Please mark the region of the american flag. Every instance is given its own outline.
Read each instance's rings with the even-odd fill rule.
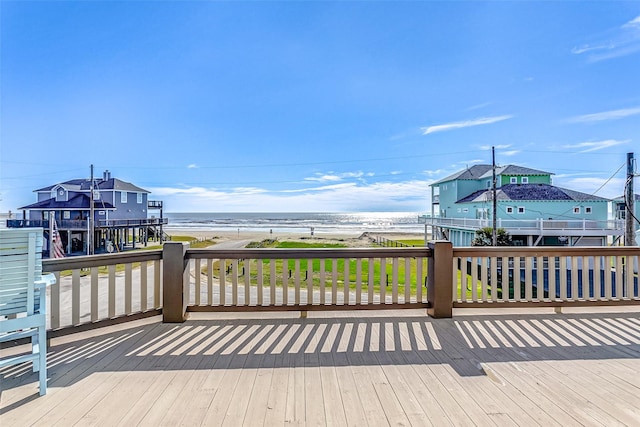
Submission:
[[[53,258],[65,258],[65,253],[63,245],[61,236],[58,230],[57,225],[55,219],[53,221],[52,244]]]

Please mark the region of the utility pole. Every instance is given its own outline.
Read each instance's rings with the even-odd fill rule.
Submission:
[[[90,169],[90,186],[89,209],[90,212],[88,220],[88,227],[87,252],[88,255],[94,255],[94,242],[93,244],[94,236],[94,174],[94,168],[92,163]]]
[[[492,245],[497,247],[497,204],[496,189],[497,185],[496,178],[495,148],[492,145],[492,212]]]
[[[627,153],[627,175],[625,188],[626,192],[624,197],[625,201],[625,246],[636,246],[635,235],[635,215],[634,210],[635,210],[634,179],[634,153]]]

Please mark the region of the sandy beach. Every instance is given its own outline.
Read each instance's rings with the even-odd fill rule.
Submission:
[[[425,238],[423,233],[374,232],[352,233],[321,233],[315,232],[312,236],[310,232],[305,233],[274,231],[274,233],[240,229],[234,232],[214,230],[188,228],[169,228],[164,231],[171,236],[189,236],[199,239],[210,239],[218,242],[233,241],[261,241],[267,239],[275,239],[283,241],[301,241],[319,243],[342,243],[352,247],[370,247],[374,239],[381,237],[392,240],[421,240]]]

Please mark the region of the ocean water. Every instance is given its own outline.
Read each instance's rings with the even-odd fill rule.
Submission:
[[[184,229],[220,231],[232,232],[238,230],[243,231],[266,232],[309,233],[312,227],[315,234],[360,234],[366,232],[377,232],[420,233],[424,232],[424,225],[418,223],[418,213],[412,212],[358,212],[354,213],[166,213],[169,223],[165,228],[168,232],[172,229]]]

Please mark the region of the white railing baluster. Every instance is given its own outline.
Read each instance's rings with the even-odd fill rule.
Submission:
[[[385,305],[386,301],[386,287],[388,282],[386,270],[386,258],[380,258],[380,303]]]
[[[350,304],[350,269],[349,264],[350,260],[348,259],[344,259],[343,284],[343,301],[345,305]]]
[[[98,267],[91,267],[90,271],[91,279],[91,321],[94,322],[99,319],[99,303],[100,299],[99,292],[99,284]]]
[[[624,269],[623,261],[624,257],[622,256],[617,256],[616,259],[615,282],[616,292],[616,299],[623,299],[623,287],[624,279],[623,275]]]
[[[195,287],[195,305],[201,305],[201,259],[195,259],[194,275]]]
[[[214,301],[213,278],[213,259],[209,258],[206,263],[207,277],[207,301],[208,305],[213,305]]]
[[[300,287],[301,283],[300,272],[300,261],[299,259],[295,259],[294,264],[294,286],[295,304],[298,305],[300,304]]]
[[[282,259],[282,301],[283,305],[288,305],[289,283],[289,276],[288,259]]]
[[[404,279],[404,299],[403,303],[407,303],[411,302],[411,258],[405,256],[404,261],[405,276]],[[420,287],[419,286],[419,280],[416,276],[416,288]]]
[[[362,302],[362,259],[357,257],[356,262],[356,287],[355,304],[359,306]]]
[[[72,272],[72,294],[71,303],[72,301],[71,319],[72,325],[78,325],[80,322],[80,270],[75,268]]]
[[[142,261],[140,265],[140,311],[143,312],[147,310],[148,302],[148,265],[147,261]]]
[[[156,260],[154,263],[154,308],[158,309],[158,308],[162,307],[162,303],[163,299],[162,300],[161,281],[161,272],[162,264],[160,260]]]
[[[257,305],[261,307],[264,303],[263,296],[264,287],[263,264],[263,260],[259,259],[256,266],[257,284]]]
[[[521,257],[513,257],[513,281],[514,295],[513,299],[516,301],[521,301],[522,299],[521,267],[520,268]]]
[[[233,259],[231,267],[231,275],[232,297],[232,305],[237,307],[238,303],[238,259]]]
[[[333,259],[332,262],[332,293],[331,304],[333,305],[338,305],[337,292],[338,270],[337,260],[338,259]]]
[[[320,269],[319,275],[320,285],[320,304],[325,306],[326,302],[326,278],[325,263],[325,259],[320,259],[320,263],[319,267]]]
[[[133,288],[132,283],[132,265],[130,262],[125,264],[125,301],[124,314],[132,314],[132,292]]]
[[[244,283],[244,305],[251,305],[251,289],[250,285],[251,267],[251,259],[246,259],[242,262],[244,263],[243,267]]]
[[[371,304],[374,303],[374,292],[375,288],[374,271],[374,258],[368,258],[368,269],[367,292],[367,304]]]
[[[108,317],[113,319],[116,315],[116,265],[108,265]]]
[[[269,259],[270,269],[270,304],[275,306],[276,302],[276,264],[275,259]]]
[[[392,261],[392,303],[397,305],[398,301],[398,291],[399,293],[398,286],[399,288],[398,279],[399,281],[398,272],[398,258],[393,258]]]
[[[423,279],[424,274],[423,273],[423,258],[419,256],[416,260],[416,302],[423,302],[423,292],[422,292],[424,284]]]
[[[612,278],[613,270],[612,270],[615,257],[611,256],[605,256],[604,259],[605,264],[604,268],[605,286],[605,299],[609,300],[613,298]]]
[[[227,283],[226,275],[227,269],[227,259],[219,259],[219,278],[220,276],[219,291],[220,305],[225,306],[226,304],[226,297],[227,289],[226,291]]]
[[[310,305],[316,303],[314,299],[313,278],[314,276],[313,259],[309,258],[307,261],[307,291],[306,304]]]

